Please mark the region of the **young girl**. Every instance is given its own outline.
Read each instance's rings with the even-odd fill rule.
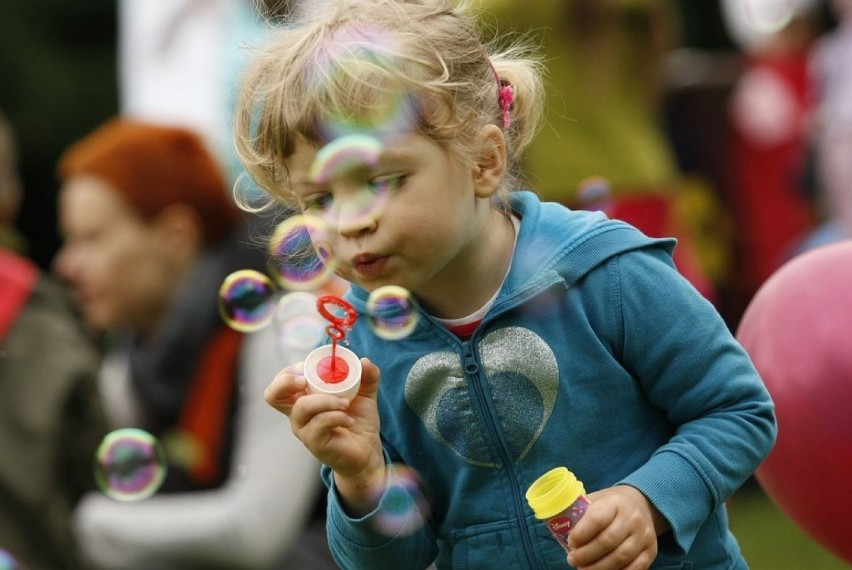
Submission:
[[[266,391],[267,402],[288,416],[295,435],[324,463],[323,477],[329,489],[328,536],[336,561],[346,569],[494,568],[509,569],[565,568],[565,554],[525,503],[524,492],[537,477],[555,466],[568,466],[585,484],[592,504],[570,535],[569,563],[578,568],[746,568],[728,525],[724,503],[769,452],[775,437],[774,407],[757,373],[714,309],[676,272],[671,260],[673,240],[650,239],[628,225],[596,213],[571,211],[516,188],[509,171],[535,132],[542,89],[535,62],[516,46],[494,54],[479,40],[466,6],[443,0],[341,0],[323,4],[261,51],[244,79],[235,127],[238,151],[249,172],[277,200],[292,203],[333,225],[318,247],[352,285],[347,297],[361,315],[348,335],[349,347],[364,358],[361,390],[353,400],[307,392],[301,364],[279,372]],[[377,335],[365,316],[370,292],[390,284],[412,292],[420,320],[411,335],[393,342]],[[323,168],[329,143],[363,135],[379,142],[379,150],[349,153],[349,168]],[[382,207],[359,216],[363,199],[381,195]],[[400,478],[409,470],[418,475],[422,490]]]

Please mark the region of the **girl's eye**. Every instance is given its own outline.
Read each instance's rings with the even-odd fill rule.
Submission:
[[[305,210],[324,210],[331,206],[332,200],[331,194],[321,194],[308,198],[303,201]]]
[[[369,182],[369,186],[372,191],[378,193],[383,193],[399,189],[404,183],[406,176],[404,175],[396,175],[392,176],[385,176],[374,179]]]

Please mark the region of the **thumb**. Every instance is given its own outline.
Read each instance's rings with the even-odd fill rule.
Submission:
[[[377,396],[381,373],[378,367],[367,358],[361,358],[362,369],[361,382],[359,391],[359,395],[369,397],[375,399]]]

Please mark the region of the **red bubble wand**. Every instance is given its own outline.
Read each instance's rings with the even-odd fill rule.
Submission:
[[[345,340],[346,335],[356,321],[357,314],[353,306],[342,298],[331,295],[324,295],[317,299],[317,310],[330,324],[326,327],[326,331],[331,341],[331,354],[321,359],[317,366],[317,374],[325,382],[329,384],[336,384],[343,381],[349,373],[349,366],[345,359],[339,357],[336,353],[338,342]],[[343,316],[336,314],[329,309],[329,304],[343,311]]]

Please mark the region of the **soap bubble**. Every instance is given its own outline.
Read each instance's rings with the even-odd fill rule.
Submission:
[[[337,264],[328,239],[328,228],[323,220],[314,215],[295,215],[282,222],[274,231],[269,243],[269,253],[273,266],[272,275],[283,289],[299,291],[307,291],[317,289],[330,280],[334,274]]]
[[[275,286],[267,276],[255,270],[244,269],[233,272],[224,279],[219,291],[219,312],[226,324],[237,331],[244,332],[251,332],[256,331],[268,325],[272,317],[274,305]]]
[[[607,178],[599,176],[593,176],[584,179],[578,183],[577,190],[577,200],[580,207],[586,210],[608,212],[612,206],[612,195],[611,186]]]
[[[402,464],[388,465],[386,478],[384,484],[369,490],[375,501],[381,500],[381,507],[373,521],[376,529],[387,536],[408,535],[418,531],[429,518],[431,509],[426,497],[419,477],[415,471]]]
[[[380,216],[393,189],[398,186],[399,176],[375,176],[372,169],[378,162],[383,149],[382,143],[372,136],[361,134],[351,134],[336,139],[320,149],[311,166],[309,176],[320,188],[332,181],[343,178],[360,185],[360,189],[347,195],[346,200],[332,200],[319,213],[330,228],[340,231],[348,231],[369,224]]]
[[[368,132],[381,139],[396,136],[401,133],[414,131],[419,123],[421,115],[416,101],[397,71],[402,64],[398,56],[398,47],[390,30],[369,24],[355,28],[342,28],[337,30],[329,42],[320,49],[312,67],[307,72],[308,81],[315,85],[324,86],[330,91],[357,91],[360,96],[354,99],[360,104],[351,104],[347,101],[333,101],[319,128],[327,140],[357,132]]]
[[[415,303],[410,293],[405,289],[398,286],[390,285],[375,289],[369,296],[367,304],[367,312],[369,316],[369,324],[376,335],[387,340],[398,340],[406,337],[411,334],[416,327],[419,320],[419,314],[416,308]]]
[[[344,176],[348,173],[359,168],[375,166],[378,162],[384,146],[374,137],[363,134],[351,134],[337,138],[320,149],[317,153],[311,166],[309,174],[310,179],[316,183],[322,185],[337,177]]]
[[[107,434],[98,448],[95,457],[95,479],[98,486],[105,495],[116,500],[125,502],[142,500],[157,492],[165,478],[167,470],[166,454],[162,446],[154,436],[143,430],[135,428],[122,428]]]
[[[327,324],[316,309],[317,298],[314,294],[302,291],[295,291],[281,297],[276,306],[274,320],[279,345],[285,355],[300,354],[305,353],[319,345],[326,337],[325,328]]]

